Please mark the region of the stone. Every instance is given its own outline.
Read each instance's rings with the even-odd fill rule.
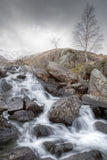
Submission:
[[[28,97],[26,96],[24,99],[24,107],[26,110],[30,110],[34,112],[33,113],[37,115],[37,114],[42,112],[43,110],[43,106],[40,106],[39,104],[32,100]]]
[[[53,131],[52,133],[52,128],[51,127],[39,124],[34,128],[34,133],[36,136],[37,137],[46,137],[52,135]]]
[[[90,105],[94,107],[101,107],[107,109],[107,97],[96,96],[88,94],[86,94],[82,96],[82,100],[83,104]]]
[[[47,71],[54,77],[58,80],[62,82],[64,82],[69,83],[67,82],[73,83],[77,81],[77,77],[75,76],[73,72],[72,72],[68,69],[54,62],[49,62],[48,66],[47,67]]]
[[[88,90],[88,83],[74,83],[76,84],[72,84],[71,87],[75,89],[78,93],[82,94],[86,94]]]
[[[46,158],[42,158],[39,160],[57,160],[49,157],[48,157]]]
[[[0,81],[0,92],[3,93],[1,92],[6,92],[10,90],[11,88],[12,90],[12,85],[5,80],[7,79],[2,78]]]
[[[26,77],[25,75],[18,75],[17,78],[20,79],[24,80]]]
[[[59,157],[64,153],[71,151],[72,151],[73,147],[71,143],[63,143],[53,142],[47,141],[49,142],[44,142],[43,146],[44,145],[46,149],[46,150],[52,154],[54,154],[58,157]]]
[[[15,128],[11,127],[12,128],[1,127],[0,130],[0,146],[1,146],[14,141],[17,139],[17,132]]]
[[[63,158],[60,160],[103,160],[103,158],[100,152],[95,150],[93,151],[92,151],[76,154],[78,155],[73,155],[67,158]]]
[[[95,123],[95,126],[97,130],[106,134],[107,134],[107,124],[102,122],[99,122],[99,121]]]
[[[90,64],[86,64],[82,69],[80,73],[81,77],[86,80],[89,80],[90,78],[91,72],[94,68],[94,66]]]
[[[95,96],[102,96],[107,97],[107,79],[106,78],[99,70],[95,69],[93,70],[92,70],[89,84],[89,89],[88,93]]]
[[[2,153],[1,157],[2,159],[3,160],[39,160],[39,157],[34,154],[32,150],[27,147],[23,147],[19,148],[16,148],[11,151],[10,150],[6,153]]]
[[[53,104],[51,110],[49,112],[49,117],[50,121],[52,121],[54,123],[64,123],[66,125],[71,125],[74,119],[78,116],[79,112],[80,104],[81,103],[78,97],[79,96],[74,95],[67,97],[63,97],[61,98]]]
[[[0,66],[0,78],[6,77],[6,71],[4,67],[5,66]]]
[[[49,74],[45,69],[39,68],[35,68],[37,69],[33,69],[33,71],[34,75],[35,75],[39,78],[47,82],[48,79],[50,75]]]
[[[23,100],[19,97],[14,97],[12,98],[8,100],[7,99],[8,110],[9,114],[11,114],[15,112],[16,111],[23,110]]]
[[[19,110],[21,111],[17,111],[13,113],[13,114],[9,116],[9,119],[20,121],[20,122],[24,122],[32,120],[34,117],[34,113],[33,112],[29,110],[30,111],[23,110]]]
[[[76,93],[75,89],[71,88],[65,88],[65,92],[70,94],[71,95],[75,95]]]
[[[92,109],[94,113],[96,118],[102,118],[107,119],[107,98],[105,97],[97,96],[86,94],[82,96],[82,103],[86,105],[90,105],[90,106]]]
[[[9,108],[7,106],[1,97],[0,98],[0,114],[1,114]]]

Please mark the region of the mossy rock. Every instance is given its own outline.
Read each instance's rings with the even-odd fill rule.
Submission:
[[[83,64],[78,64],[73,68],[70,70],[77,76],[79,76],[80,73],[82,69],[83,69],[85,65]]]

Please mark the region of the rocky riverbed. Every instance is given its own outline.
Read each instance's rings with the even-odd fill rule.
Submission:
[[[49,62],[46,68],[33,68],[25,65],[23,66],[15,65],[1,66],[0,71],[0,160],[59,160],[92,160],[107,160],[107,80],[105,74],[98,69],[98,67],[92,68],[90,74],[88,74],[87,68],[83,73],[83,69],[80,75],[75,75],[74,72],[55,62]]]

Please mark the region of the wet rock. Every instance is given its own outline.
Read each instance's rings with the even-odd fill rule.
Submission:
[[[0,146],[1,146],[14,141],[17,139],[17,130],[15,128],[11,127],[12,128],[1,127],[0,130]]]
[[[6,119],[1,116],[0,117],[0,128],[11,128],[12,126]]]
[[[46,91],[54,96],[70,96],[70,94],[66,92],[65,93],[65,88],[64,88],[59,85],[57,84],[59,83],[48,83],[44,85],[44,87]]]
[[[6,102],[8,106],[8,110],[9,114],[12,114],[16,111],[23,110],[23,100],[21,98],[17,97],[14,97],[8,100],[6,101],[8,102]]]
[[[6,77],[6,71],[4,67],[2,66],[0,66],[0,78]]]
[[[44,142],[44,147],[45,145],[46,150],[53,154],[54,154],[58,157],[60,157],[63,153],[67,152],[72,151],[73,147],[71,143],[60,143],[52,142],[48,141],[50,142]]]
[[[82,98],[83,104],[90,105],[94,107],[101,107],[107,109],[107,98],[105,97],[97,96],[86,94],[82,96]]]
[[[1,97],[0,98],[0,114],[1,114],[9,108],[7,106]]]
[[[7,79],[2,78],[0,82],[0,90],[1,94],[3,92],[9,91],[12,87],[12,85],[5,80]]]
[[[37,114],[42,112],[43,110],[43,106],[41,106],[36,102],[32,100],[28,97],[26,96],[24,99],[24,107],[26,110],[30,110],[33,111],[33,112],[36,116]]]
[[[91,75],[89,85],[89,92],[88,90],[89,94],[91,94],[97,96],[102,96],[107,97],[107,79],[106,78],[99,70],[95,69],[91,72]]]
[[[16,148],[11,151],[9,151],[6,153],[2,153],[1,156],[2,160],[39,160],[39,157],[34,154],[31,150],[32,149],[30,149],[27,147],[23,147],[21,148]]]
[[[99,122],[99,121],[95,123],[95,128],[96,126],[97,130],[102,132],[106,134],[107,134],[107,124],[102,122]]]
[[[42,158],[39,160],[55,160],[55,159],[48,157],[46,158]]]
[[[82,100],[83,104],[90,105],[90,106],[92,109],[97,119],[98,118],[102,118],[107,119],[107,98],[105,97],[97,96],[86,94],[82,96]]]
[[[24,80],[26,77],[25,75],[18,75],[17,78],[20,79]]]
[[[95,150],[95,151],[86,152],[75,155],[71,156],[70,157],[61,159],[62,160],[103,160],[103,158],[100,152]]]
[[[53,131],[52,133],[52,128],[51,127],[39,124],[34,128],[34,135],[35,133],[37,137],[44,137],[52,135]]]
[[[59,81],[69,83],[67,82],[73,83],[77,81],[77,77],[72,73],[74,72],[72,72],[68,69],[64,67],[63,67],[60,65],[54,62],[49,62],[48,66],[47,67],[47,71],[54,77],[59,80]]]
[[[51,110],[49,112],[49,117],[50,121],[51,121],[55,123],[64,123],[66,125],[71,125],[74,119],[78,116],[79,112],[80,105],[80,101],[78,97],[79,96],[73,95],[69,97],[64,97],[59,99],[58,101],[53,104]]]
[[[30,111],[23,110],[19,110],[21,111],[17,111],[13,113],[13,114],[9,116],[9,119],[20,121],[20,122],[24,122],[32,120],[34,117],[34,113],[33,112],[29,110]]]

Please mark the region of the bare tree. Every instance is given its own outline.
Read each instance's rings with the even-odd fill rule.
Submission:
[[[94,6],[89,4],[90,3],[87,3],[85,8],[83,12],[83,14],[81,18],[81,21],[76,24],[76,27],[74,33],[73,31],[74,37],[74,39],[77,45],[83,49],[85,54],[86,62],[86,63],[88,62],[87,51],[96,51],[100,49],[101,49],[102,46],[103,34],[100,33],[100,28],[101,27],[97,26],[97,22],[95,12],[95,8]]]
[[[57,49],[60,41],[60,38],[52,37],[50,40],[52,44],[53,44],[56,49]]]

